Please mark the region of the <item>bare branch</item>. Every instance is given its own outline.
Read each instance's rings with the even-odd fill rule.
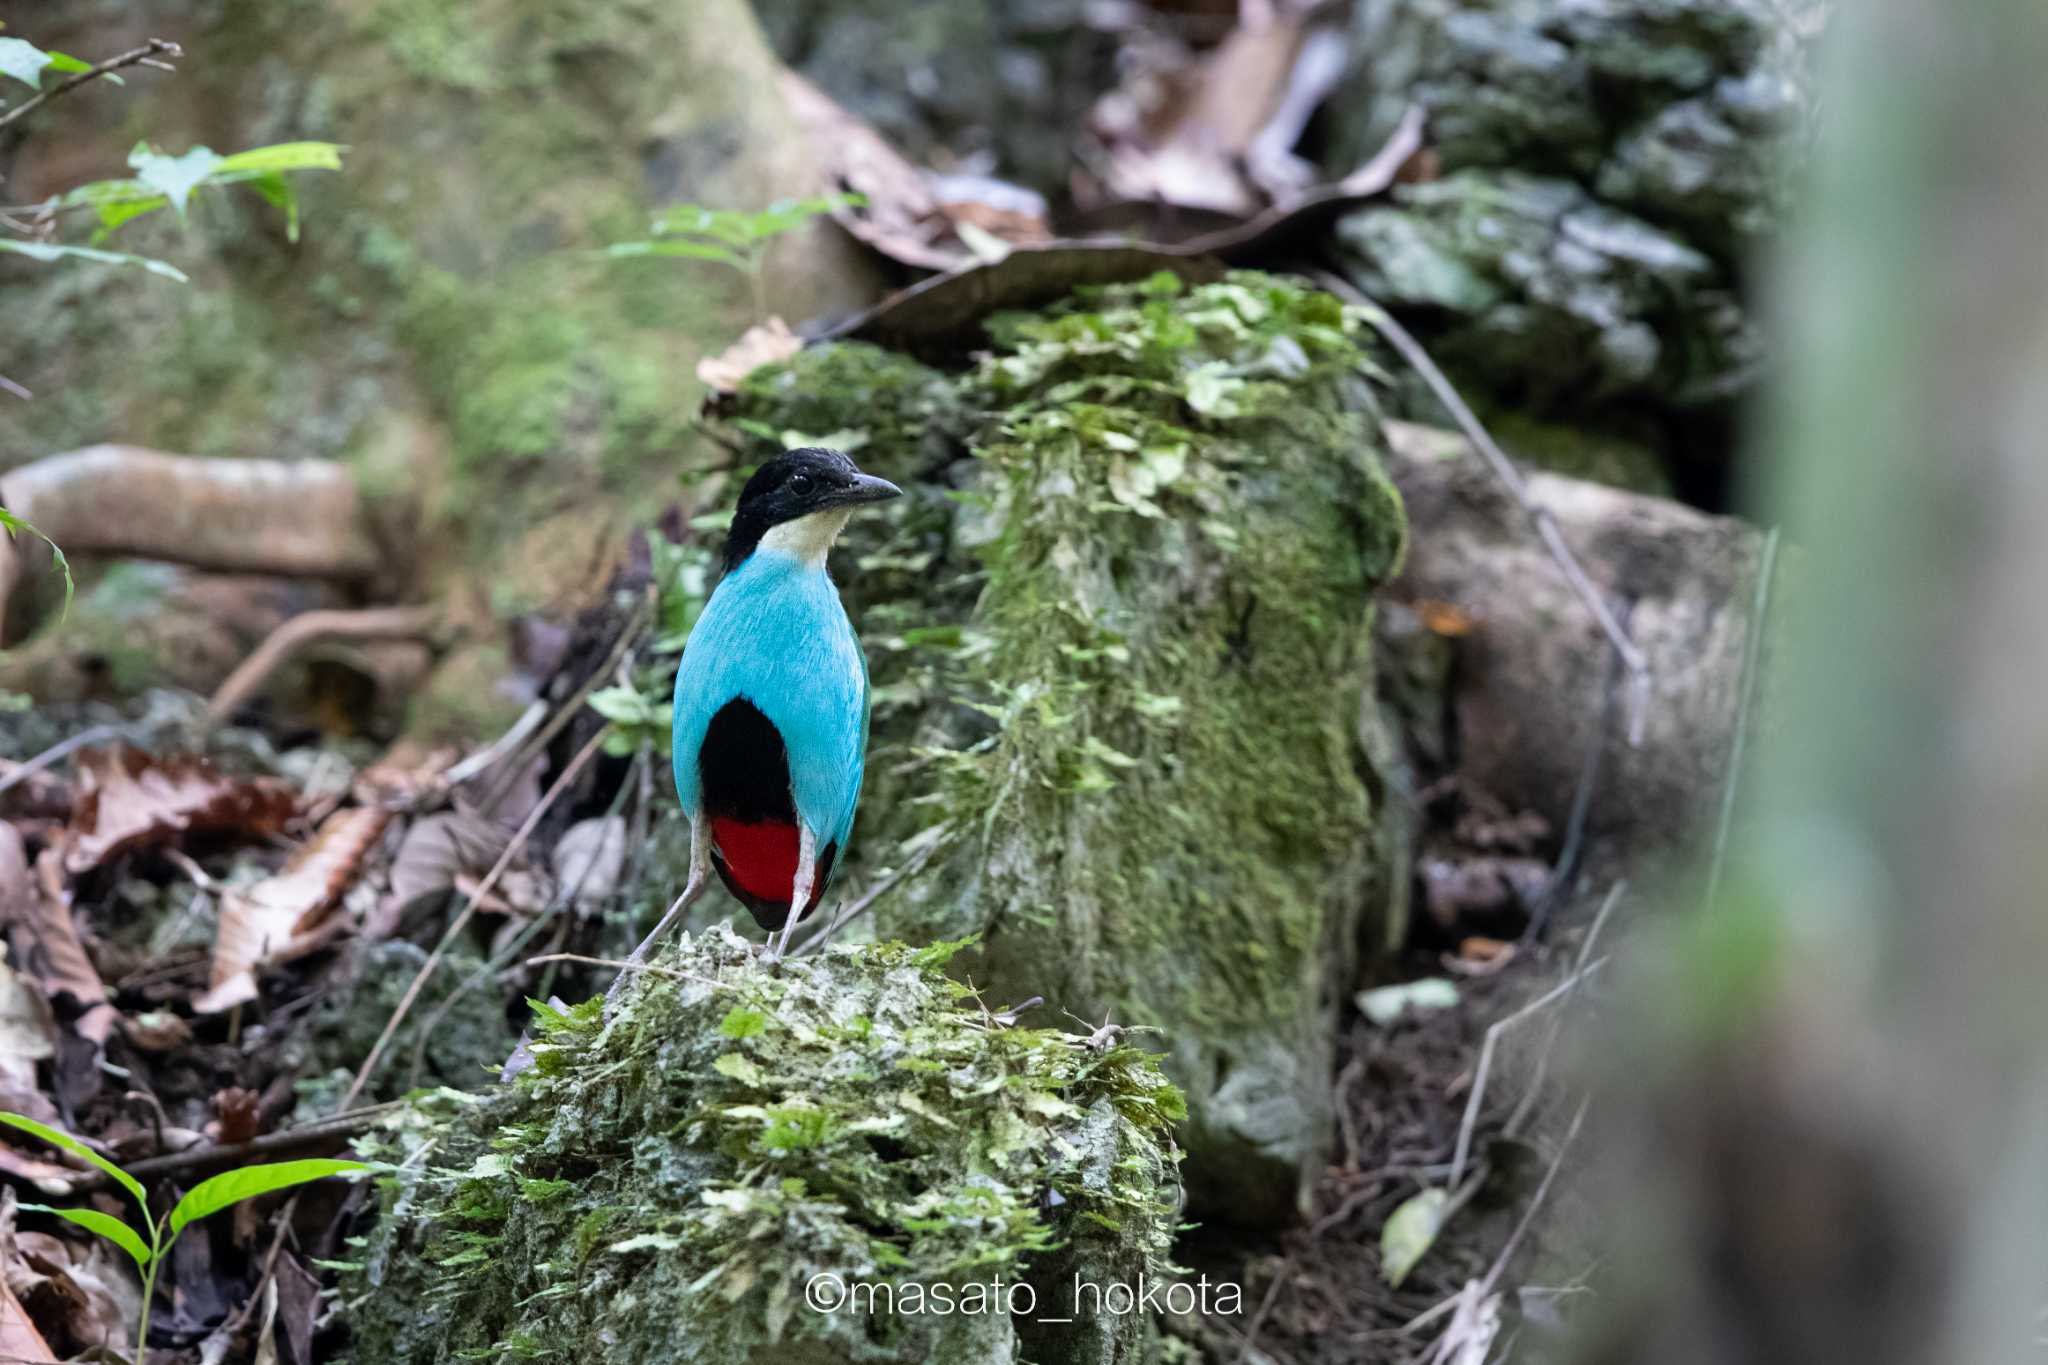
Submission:
[[[1646,656],[1636,646],[1564,540],[1553,513],[1532,498],[1524,478],[1417,340],[1399,322],[1341,277],[1320,270],[1313,275],[1318,285],[1367,310],[1367,319],[1421,377],[1528,516],[1535,530],[1575,593],[1588,608],[1631,677],[1628,738],[1632,748],[1641,742],[1652,676]]]
[[[262,687],[272,674],[298,652],[314,643],[336,639],[418,638],[432,633],[441,620],[440,610],[432,605],[307,612],[287,619],[220,685],[201,719],[202,728],[211,729],[222,723]]]
[[[36,95],[12,109],[0,114],[0,128],[4,128],[41,105],[115,71],[134,65],[148,65],[165,70],[174,70],[158,58],[179,58],[184,54],[178,44],[163,39],[150,39],[145,45],[108,59]]]

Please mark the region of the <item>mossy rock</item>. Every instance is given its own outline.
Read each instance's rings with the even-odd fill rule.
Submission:
[[[1330,296],[1255,274],[1189,289],[1169,275],[992,321],[993,350],[969,373],[949,376],[864,344],[820,345],[750,378],[737,402],[740,426],[770,444],[833,435],[864,463],[914,490],[882,515],[855,521],[840,577],[870,656],[876,699],[867,792],[851,855],[870,870],[923,858],[918,873],[876,905],[877,933],[916,942],[981,935],[954,970],[1006,1002],[1037,995],[1074,1016],[1163,1029],[1170,1072],[1189,1094],[1188,1179],[1198,1215],[1284,1221],[1327,1149],[1332,1010],[1367,925],[1377,826],[1360,721],[1369,705],[1371,594],[1397,567],[1405,530],[1397,497],[1379,469],[1381,438],[1360,320]]]
[[[100,440],[125,441],[193,454],[346,460],[370,487],[406,492],[426,505],[419,578],[476,573],[490,584],[521,559],[520,535],[567,504],[623,528],[673,499],[677,471],[716,460],[692,424],[703,390],[693,367],[755,322],[758,303],[735,272],[697,262],[600,260],[596,247],[645,236],[658,209],[684,200],[743,211],[820,189],[819,169],[774,88],[778,67],[745,0],[601,0],[569,8],[545,0],[173,1],[153,7],[146,33],[179,41],[189,55],[174,80],[142,72],[118,90],[105,83],[32,119],[7,168],[11,195],[44,197],[94,174],[121,175],[126,150],[143,137],[176,152],[201,142],[221,151],[308,137],[346,144],[342,172],[296,177],[305,204],[299,241],[288,241],[282,217],[250,193],[200,195],[184,231],[166,214],[122,231],[111,244],[173,260],[193,277],[190,287],[107,266],[53,268],[11,257],[0,268],[14,334],[35,339],[8,371],[40,398],[0,409],[0,468]],[[861,305],[877,288],[873,265],[836,228],[814,224],[774,244],[764,303],[793,320]],[[19,34],[46,47],[98,55],[144,35],[128,5],[82,0]]]
[[[1095,1314],[1057,1325],[1077,1275],[1090,1284],[1161,1278],[1180,1203],[1171,1130],[1182,1103],[1144,1048],[1007,1024],[942,970],[951,945],[841,947],[769,967],[727,930],[682,937],[626,995],[608,1026],[594,1001],[566,1012],[537,1005],[533,1064],[510,1085],[484,1097],[443,1091],[420,1099],[379,1139],[399,1168],[380,1185],[378,1220],[344,1291],[356,1365],[521,1359],[712,1365],[742,1362],[1037,1362],[1054,1365],[1137,1360],[1150,1327],[1141,1315]]]

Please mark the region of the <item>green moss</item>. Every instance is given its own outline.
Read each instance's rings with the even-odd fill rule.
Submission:
[[[948,850],[877,909],[880,932],[915,940],[984,936],[954,967],[1004,1000],[1036,994],[1078,1016],[1163,1025],[1174,1037],[1172,1068],[1192,1099],[1190,1178],[1222,1213],[1283,1217],[1327,1127],[1326,999],[1359,933],[1375,822],[1357,730],[1368,684],[1371,590],[1395,570],[1405,533],[1397,498],[1375,458],[1380,441],[1359,324],[1334,298],[1253,274],[1186,291],[1172,278],[1090,294],[1049,312],[996,319],[992,353],[971,373],[944,380],[950,402],[929,399],[939,375],[867,348],[817,348],[748,381],[738,415],[754,433],[851,431],[872,468],[922,480],[914,495],[851,528],[845,582],[870,658],[877,701],[857,859],[896,865],[933,843]],[[959,421],[966,455],[934,467],[926,429]]]
[[[1067,1285],[1042,1282],[1047,1267],[1077,1265],[1101,1279],[1165,1273],[1178,1200],[1167,1131],[1181,1111],[1179,1095],[1140,1048],[1092,1049],[1070,1034],[1003,1026],[938,968],[903,946],[844,948],[768,970],[730,932],[682,940],[603,1025],[594,1002],[566,1012],[536,1005],[532,1068],[495,1097],[431,1096],[395,1123],[389,1155],[417,1155],[384,1190],[381,1218],[350,1294],[358,1363],[486,1359],[530,1349],[549,1359],[704,1362],[771,1359],[972,1361],[1013,1358],[1019,1327],[1006,1313],[948,1316],[810,1308],[804,1286],[819,1274],[905,1292],[994,1281],[1040,1283],[1041,1302]],[[1145,1326],[1134,1318],[1112,1328],[1132,1352]],[[1039,1350],[1040,1361],[1108,1359]]]

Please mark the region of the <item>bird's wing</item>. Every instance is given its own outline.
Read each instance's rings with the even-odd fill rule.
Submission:
[[[794,802],[801,818],[817,837],[820,847],[835,840],[843,852],[861,786],[867,723],[867,681],[864,657],[835,598],[831,605],[836,620],[808,633],[780,655],[783,683],[773,704],[759,702],[783,737],[789,765]]]
[[[791,581],[751,575],[743,569],[721,582],[689,637],[677,676],[673,730],[673,761],[679,797],[693,820],[700,808],[702,779],[697,758],[713,716],[734,697],[745,697],[766,716],[784,743],[795,810],[823,846],[836,839],[843,850],[859,793],[866,736],[868,683],[865,661],[833,586],[823,575]]]

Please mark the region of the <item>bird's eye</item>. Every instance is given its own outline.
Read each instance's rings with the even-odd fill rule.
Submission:
[[[809,496],[813,490],[814,482],[811,476],[805,473],[796,473],[788,481],[788,489],[795,496],[801,498]]]

